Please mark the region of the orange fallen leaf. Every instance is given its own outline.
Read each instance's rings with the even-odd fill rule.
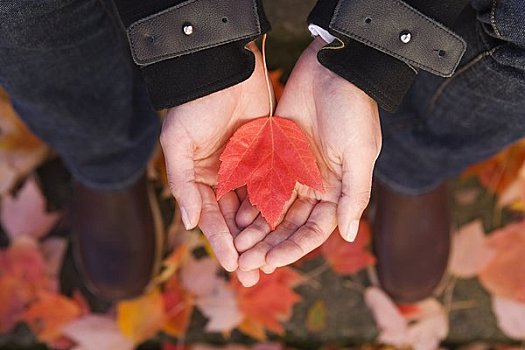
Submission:
[[[521,140],[503,150],[494,156],[487,160],[472,166],[465,170],[461,176],[463,179],[473,176],[478,177],[482,185],[484,186],[493,192],[499,194],[503,193],[508,187],[516,179],[521,168],[525,161],[525,140]]]
[[[230,191],[246,185],[250,202],[259,209],[262,215],[274,230],[283,214],[286,202],[290,199],[297,181],[316,190],[323,191],[323,181],[308,139],[295,122],[281,117],[274,116],[255,119],[241,126],[232,137],[220,157],[221,161],[218,177],[217,199]]]
[[[122,333],[136,344],[155,336],[163,327],[166,317],[163,297],[158,288],[154,288],[149,292],[137,298],[129,300],[122,301],[117,304],[117,323]]]
[[[281,335],[285,332],[282,323],[290,318],[292,311],[292,307],[301,300],[301,296],[295,292],[292,288],[302,281],[302,277],[293,269],[289,267],[284,267],[277,270],[272,274],[268,275],[262,275],[258,284],[250,288],[243,287],[237,279],[233,278],[229,282],[237,293],[237,298],[239,307],[244,316],[243,324],[239,329],[249,335],[259,340],[265,340],[265,329],[269,330],[277,334]]]
[[[72,300],[62,295],[41,291],[38,296],[38,299],[30,305],[28,309],[23,313],[22,320],[28,324],[31,329],[37,336],[39,340],[50,343],[61,337],[63,327],[72,321],[81,316],[81,311],[79,306]]]
[[[21,318],[24,310],[28,305],[36,299],[39,291],[54,291],[56,288],[56,279],[48,275],[48,270],[44,258],[39,250],[38,244],[32,239],[28,237],[21,237],[14,240],[8,248],[0,251],[0,333],[5,332],[12,328]]]
[[[12,277],[0,277],[0,334],[4,334],[10,331],[20,319],[26,306],[32,298],[32,293],[28,293],[27,288],[21,288],[20,282],[16,279]]]
[[[194,297],[179,285],[177,278],[172,278],[165,285],[163,294],[165,311],[167,320],[163,329],[166,333],[174,337],[182,337],[187,331],[194,306]]]
[[[371,239],[371,232],[370,225],[363,219],[360,223],[358,234],[355,241],[351,243],[344,241],[341,237],[337,229],[332,233],[327,241],[322,245],[321,250],[322,255],[336,273],[342,275],[353,274],[368,266],[375,264],[375,258],[368,249]]]
[[[49,149],[45,144],[32,134],[16,113],[13,108],[5,91],[0,88],[0,130],[3,130],[0,134],[0,194],[6,193],[21,179],[26,176],[45,160],[50,153]]]
[[[492,294],[500,297],[512,299],[521,302],[525,302],[525,266],[522,259],[525,255],[525,220],[521,222],[509,225],[489,235],[487,239],[487,244],[490,249],[494,251],[494,256],[479,274],[480,283]]]

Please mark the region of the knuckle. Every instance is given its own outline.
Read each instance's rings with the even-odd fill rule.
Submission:
[[[321,228],[317,222],[313,221],[308,221],[304,226],[309,232],[309,240],[307,241],[311,242],[313,247],[309,247],[308,251],[323,243],[326,237],[326,232]]]

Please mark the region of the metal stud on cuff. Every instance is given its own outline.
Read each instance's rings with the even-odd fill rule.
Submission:
[[[190,24],[186,24],[183,26],[183,30],[184,34],[188,36],[193,34],[194,29],[192,25]]]
[[[411,33],[407,31],[404,31],[400,33],[400,41],[406,44],[410,42],[411,40]]]

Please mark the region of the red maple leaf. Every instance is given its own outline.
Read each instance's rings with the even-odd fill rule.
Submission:
[[[367,248],[371,240],[371,230],[369,225],[366,221],[362,220],[359,227],[359,231],[355,241],[351,243],[345,241],[341,238],[337,228],[331,235],[329,239],[325,242],[321,248],[322,254],[335,272],[341,275],[353,274],[370,265],[375,264],[375,257],[371,254]]]
[[[283,336],[285,330],[282,324],[290,319],[294,305],[301,301],[301,296],[292,289],[304,281],[303,277],[295,270],[289,267],[283,267],[278,269],[273,273],[269,275],[263,274],[258,284],[250,288],[244,288],[236,278],[230,279],[230,285],[237,294],[237,301],[239,308],[244,315],[244,319],[238,327],[244,333],[256,339],[261,340],[266,339],[266,329]]]
[[[228,143],[220,158],[221,162],[218,178],[217,198],[221,198],[226,193],[237,188],[247,185],[248,195],[252,204],[259,209],[262,215],[274,230],[283,212],[285,204],[290,198],[297,181],[319,191],[323,191],[322,178],[314,156],[310,148],[308,140],[302,131],[293,121],[275,116],[274,117],[254,119],[237,130]]]

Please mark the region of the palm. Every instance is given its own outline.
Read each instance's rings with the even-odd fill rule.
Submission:
[[[316,40],[305,52],[296,65],[289,79],[276,112],[277,115],[294,120],[308,134],[324,180],[325,191],[320,193],[300,185],[296,186],[296,196],[291,203],[283,222],[274,232],[269,233],[269,227],[259,218],[236,238],[236,245],[239,250],[244,252],[240,258],[240,267],[244,270],[250,270],[261,267],[270,273],[275,267],[288,265],[323,243],[339,223],[341,233],[349,240],[353,240],[352,232],[369,199],[373,166],[378,154],[381,142],[379,121],[376,103],[364,93],[352,84],[339,77],[319,64],[316,56],[317,52],[323,44]]]
[[[269,115],[269,96],[261,56],[254,44],[250,44],[250,48],[256,56],[256,68],[251,77],[245,81],[232,87],[190,102],[169,110],[162,129],[161,142],[165,155],[170,187],[180,207],[185,226],[189,229],[198,224],[207,237],[219,260],[226,269],[231,271],[236,269],[238,255],[233,245],[233,238],[226,224],[228,220],[220,211],[212,187],[216,185],[218,171],[220,162],[219,157],[227,141],[240,124],[250,119]]]

